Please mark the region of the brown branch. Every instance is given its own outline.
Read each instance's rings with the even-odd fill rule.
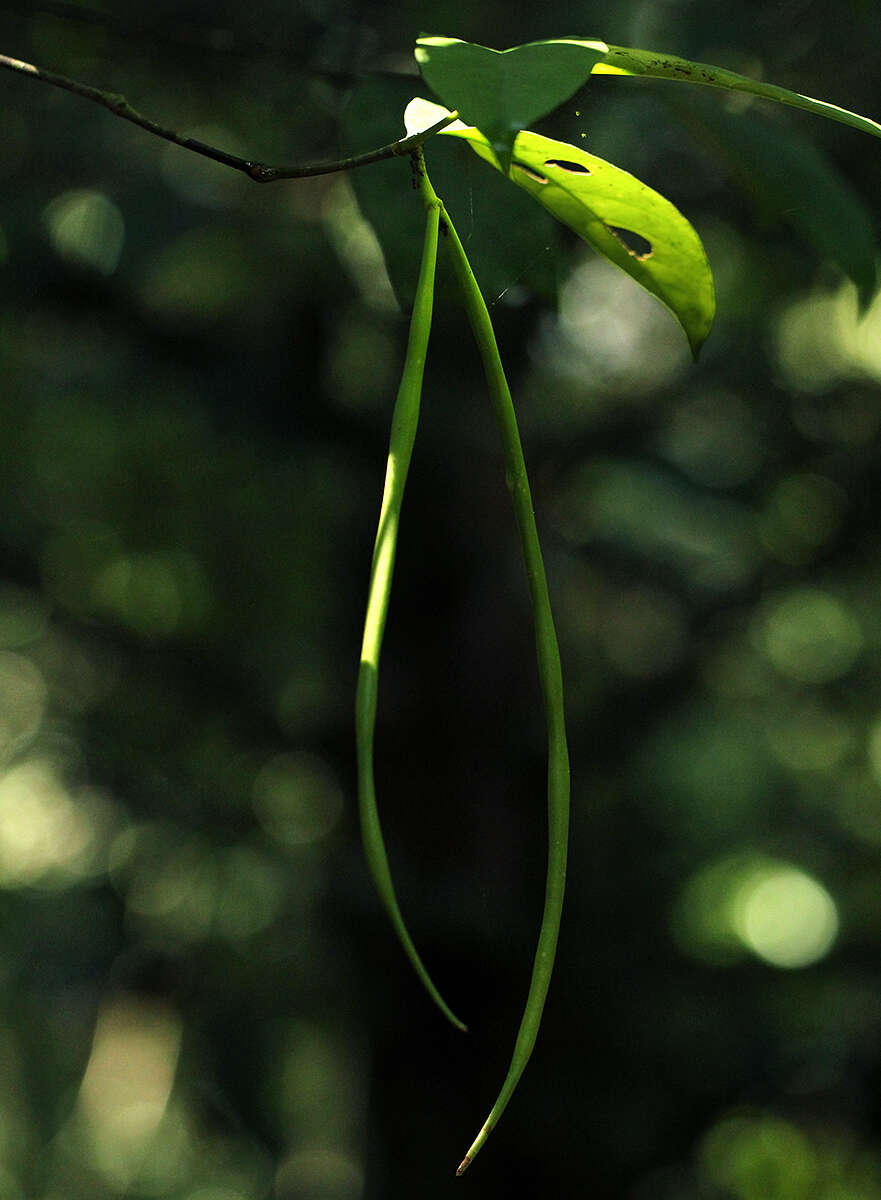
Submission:
[[[68,91],[103,106],[115,115],[134,124],[156,136],[244,173],[253,181],[261,183],[300,178],[350,170],[383,160],[410,154],[430,137],[456,119],[455,112],[437,122],[428,129],[364,153],[338,160],[289,166],[275,166],[242,158],[164,127],[137,112],[121,94],[106,92],[68,77],[4,55],[0,54],[0,67],[41,81]]]

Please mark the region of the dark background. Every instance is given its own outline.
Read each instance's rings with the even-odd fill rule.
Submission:
[[[881,1197],[881,560],[879,504],[881,308],[858,322],[855,290],[834,262],[881,192],[881,144],[807,114],[663,82],[599,78],[541,127],[617,162],[675,201],[701,233],[716,276],[719,318],[697,366],[669,313],[581,244],[534,219],[528,203],[459,146],[431,144],[427,157],[484,281],[520,415],[564,659],[573,773],[572,842],[567,906],[545,1024],[518,1093],[477,1163],[458,1184],[452,1173],[489,1109],[507,1066],[532,963],[544,878],[544,743],[524,579],[480,366],[443,267],[381,676],[377,763],[380,804],[403,911],[441,991],[472,1028],[466,1038],[443,1023],[406,965],[368,881],[357,833],[352,714],[362,615],[391,408],[407,335],[374,238],[345,175],[262,186],[156,139],[76,97],[4,72],[0,97],[0,1196],[57,1200],[162,1197],[171,1200],[371,1200],[376,1197],[591,1195],[626,1200],[876,1200]],[[244,155],[280,163],[322,158],[398,137],[419,32],[449,34],[500,47],[571,32],[720,63],[881,118],[881,11],[875,3],[640,3],[524,6],[289,3],[30,4],[1,2],[0,51],[120,92],[150,117]],[[362,171],[357,193],[386,240],[388,266],[403,291],[418,267],[420,214],[403,161]],[[854,189],[839,211],[822,191],[830,172]],[[739,154],[718,155],[719,123],[742,133]]]

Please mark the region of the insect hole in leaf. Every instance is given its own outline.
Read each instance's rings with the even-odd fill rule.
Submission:
[[[559,168],[566,171],[573,173],[589,175],[592,173],[587,167],[581,164],[569,161],[558,159],[546,159],[545,165]]]
[[[653,248],[651,243],[641,235],[632,230],[606,225],[607,230],[624,246],[628,253],[640,261],[644,261],[653,255]]]
[[[545,185],[549,182],[548,178],[532,168],[529,167],[522,163],[515,160],[512,163],[512,168],[516,167],[539,184]]]

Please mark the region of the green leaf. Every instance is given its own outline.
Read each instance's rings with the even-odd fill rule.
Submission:
[[[671,203],[627,172],[572,145],[523,130],[516,139],[508,177],[540,202],[546,209],[663,302],[682,325],[695,358],[711,329],[715,308],[713,280],[704,249],[693,227]],[[501,166],[487,138],[479,130],[456,123],[441,132],[467,140],[475,152],[500,171]],[[404,120],[410,133],[430,126],[443,115],[439,107],[423,100],[413,100],[407,109]]]
[[[486,170],[460,141],[432,139],[431,176],[453,214],[461,214],[461,233],[467,244],[469,255],[489,298],[497,297],[515,284],[523,284],[551,304],[555,303],[561,230],[551,216],[500,176]],[[349,173],[346,181],[354,190],[362,216],[370,224],[380,244],[393,291],[404,313],[413,303],[425,219],[423,206],[411,186],[410,163],[405,159],[394,159]],[[400,137],[400,116],[412,94],[413,78],[373,75],[356,86],[343,113],[341,149],[345,153],[359,153]],[[442,305],[446,289],[454,286],[442,261],[435,294]]]
[[[794,92],[782,87],[753,79],[722,68],[669,55],[637,49],[609,45],[606,56],[595,63],[590,73],[655,77],[707,85],[742,92],[802,109],[840,122],[876,137],[881,137],[881,124],[875,121],[835,105]]]
[[[350,172],[348,179],[353,189],[362,215],[371,226],[381,246],[387,272],[398,302],[404,311],[408,311],[413,302],[419,267],[419,255],[424,229],[424,211],[411,186],[410,165],[406,159],[393,159],[379,166]],[[409,80],[409,89],[401,87],[402,81],[392,76],[371,76],[359,83],[350,94],[341,119],[341,148],[344,153],[356,154],[395,140],[400,134],[399,112],[412,93],[413,81]]]
[[[555,39],[531,43],[501,51],[455,39],[440,37],[418,38],[415,54],[424,79],[436,94],[467,123],[478,128],[485,134],[499,161],[507,168],[516,134],[564,102],[587,81],[592,69],[609,50],[604,42],[572,39]]]
[[[713,65],[653,51],[610,45],[598,39],[562,38],[527,44],[501,52],[455,39],[435,37],[418,39],[416,53],[425,80],[448,106],[487,135],[501,162],[506,162],[505,147],[510,150],[514,134],[564,101],[585,82],[588,74],[601,74],[652,77],[706,85],[750,94],[830,118],[876,137],[881,137],[881,123],[841,107]]]
[[[768,221],[784,221],[797,231],[820,255],[836,263],[856,285],[864,309],[872,299],[877,283],[876,260],[879,251],[871,216],[864,203],[824,154],[792,129],[782,136],[779,127],[766,119],[729,113],[719,106],[693,96],[681,98],[670,105],[696,136],[718,154],[754,203],[761,219]]]

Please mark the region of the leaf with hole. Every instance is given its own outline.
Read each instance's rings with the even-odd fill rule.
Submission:
[[[530,43],[501,51],[455,39],[442,37],[418,38],[415,54],[424,79],[436,94],[467,123],[476,127],[486,136],[500,163],[507,166],[516,134],[561,104],[586,83],[595,65],[609,50],[605,42],[573,39],[554,39]]]
[[[696,231],[672,203],[627,172],[572,145],[523,130],[515,140],[509,178],[540,202],[546,209],[665,304],[680,323],[696,357],[713,323],[715,307],[713,279],[704,250]],[[479,130],[456,123],[441,132],[465,139],[479,156],[501,171],[499,161],[486,138]],[[439,106],[417,99],[408,104],[404,120],[409,132],[427,128],[443,115]]]

